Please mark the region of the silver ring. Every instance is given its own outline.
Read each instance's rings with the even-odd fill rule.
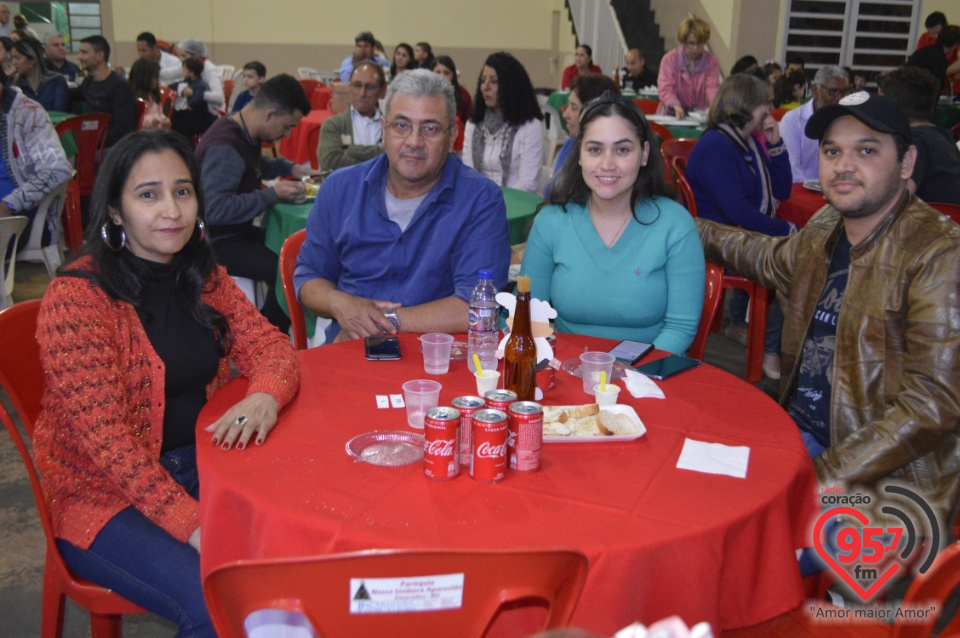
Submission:
[[[248,419],[245,415],[241,415],[235,421],[237,425],[242,426],[246,424],[248,420]]]

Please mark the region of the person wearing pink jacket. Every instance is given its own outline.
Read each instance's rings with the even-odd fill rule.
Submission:
[[[658,79],[658,96],[661,103],[661,112],[674,115],[681,119],[691,110],[708,108],[720,86],[719,63],[717,57],[704,49],[711,33],[710,27],[705,21],[695,18],[687,18],[681,22],[678,28],[678,39],[680,46],[666,53],[661,61]]]

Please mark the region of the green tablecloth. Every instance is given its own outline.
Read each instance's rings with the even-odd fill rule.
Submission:
[[[76,137],[71,133],[60,138],[65,153],[68,158],[76,156],[77,150]],[[75,114],[71,113],[48,111],[48,115],[54,127],[61,122],[74,116]]]
[[[266,234],[265,245],[279,255],[282,246],[287,237],[306,227],[307,218],[313,206],[313,201],[302,204],[294,204],[278,203],[266,211],[263,218],[263,224]],[[507,218],[510,226],[509,237],[511,245],[525,242],[529,231],[536,208],[542,199],[537,195],[514,189],[502,188],[507,210]],[[282,285],[278,274],[276,289],[277,298],[283,310],[290,314],[282,291]],[[316,319],[309,311],[305,310],[306,324],[308,337],[313,337]]]
[[[954,104],[948,105],[938,105],[935,112],[933,121],[935,125],[949,130],[960,122],[960,104]]]

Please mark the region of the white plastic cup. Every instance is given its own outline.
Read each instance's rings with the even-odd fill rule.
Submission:
[[[422,348],[425,373],[433,375],[439,375],[446,374],[449,370],[450,354],[453,341],[453,336],[447,334],[437,333],[429,333],[421,336]]]
[[[414,429],[424,429],[424,418],[427,411],[431,408],[438,406],[439,398],[439,393],[442,387],[440,383],[430,380],[411,380],[402,385],[407,415],[408,425]]]
[[[601,371],[606,371],[606,379],[608,383],[612,380],[612,372],[615,359],[613,354],[602,352],[586,352],[580,355],[581,365],[581,372],[583,384],[583,391],[589,395],[594,395],[594,387],[600,383],[600,375]]]
[[[601,407],[616,404],[621,387],[609,382],[605,386],[605,391],[600,388],[604,386],[598,384],[593,387],[596,403]]]
[[[497,389],[501,373],[495,370],[488,370],[484,369],[482,373],[478,371],[473,374],[476,378],[478,396],[483,397],[488,391]]]

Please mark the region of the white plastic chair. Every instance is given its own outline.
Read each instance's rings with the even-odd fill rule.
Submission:
[[[56,271],[64,260],[65,243],[62,222],[62,214],[65,206],[68,183],[64,184],[47,194],[39,204],[32,228],[26,244],[17,257],[17,261],[24,261],[37,263],[44,262],[51,280],[55,275]],[[44,228],[49,224],[51,228],[51,243],[47,246],[41,246]]]
[[[266,284],[247,278],[232,276],[237,285],[254,306],[261,310],[266,298],[267,290]]]
[[[4,308],[13,304],[12,293],[14,285],[14,277],[16,258],[11,258],[7,263],[6,254],[11,244],[16,246],[17,241],[28,221],[27,216],[19,216],[0,218],[0,281],[3,285],[0,297],[0,308]]]
[[[298,67],[298,75],[300,79],[317,79],[314,77],[321,72],[316,69],[308,67]]]
[[[216,67],[220,73],[223,80],[233,79],[234,74],[236,70],[234,65],[217,65]]]

